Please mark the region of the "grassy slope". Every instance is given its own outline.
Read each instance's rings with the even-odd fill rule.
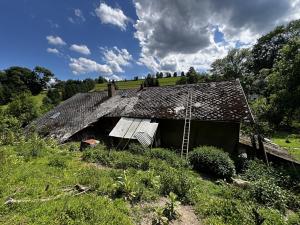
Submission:
[[[67,147],[49,147],[52,143],[43,143],[38,139],[34,143],[15,146],[4,146],[0,147],[0,202],[0,224],[123,224],[133,224],[137,221],[142,209],[138,205],[132,206],[122,198],[111,198],[109,194],[114,188],[117,178],[123,174],[122,170],[110,168],[98,168],[81,160],[81,152],[70,152]],[[257,208],[266,220],[266,224],[283,224],[283,217],[278,211],[265,207],[255,205],[252,201],[245,201],[243,197],[243,190],[227,184],[217,184],[213,181],[207,180],[187,169],[186,176],[193,180],[192,197],[195,210],[204,224],[255,224],[249,216],[253,207]],[[2,205],[10,195],[15,199],[37,199],[51,197],[67,193],[63,190],[76,184],[80,184],[91,187],[92,192],[78,196],[65,196],[59,199],[43,202],[20,203],[9,206]],[[131,180],[130,185],[136,185],[143,186],[141,179],[149,172],[140,170],[129,169],[128,176]],[[157,197],[153,189],[144,187],[143,198],[150,200]],[[37,157],[29,157],[32,153],[31,146],[49,146],[38,148]],[[161,163],[155,165],[159,168]],[[64,162],[62,167],[60,162]]]
[[[286,148],[290,153],[292,155],[298,160],[300,161],[300,134],[293,134],[281,132],[282,133],[278,133],[272,137],[272,141],[282,147]]]
[[[142,82],[144,80],[140,80],[134,81],[136,80],[132,80],[128,81],[120,81],[116,82],[117,85],[119,89],[127,89],[138,88]],[[175,85],[177,80],[181,79],[179,78],[181,77],[171,77],[169,78],[160,78],[159,81],[160,86]],[[101,84],[96,84],[94,91],[102,91],[107,89],[107,84],[105,83]]]

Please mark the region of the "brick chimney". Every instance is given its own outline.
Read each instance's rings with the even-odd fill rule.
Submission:
[[[115,96],[116,92],[115,82],[113,81],[111,83],[110,81],[107,85],[108,87],[108,96],[109,98]]]

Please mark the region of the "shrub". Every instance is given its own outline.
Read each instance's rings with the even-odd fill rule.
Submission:
[[[136,143],[131,143],[128,148],[128,151],[134,154],[143,154],[148,151],[150,151],[150,149],[146,147]]]
[[[125,200],[129,200],[131,202],[140,200],[142,194],[142,190],[138,188],[138,184],[127,175],[127,171],[125,170],[124,170],[122,175],[118,177],[117,176],[117,180],[114,184],[113,196],[116,197],[124,197]]]
[[[288,200],[288,193],[284,190],[275,184],[275,182],[269,179],[261,179],[252,184],[252,185],[250,189],[250,193],[253,198],[259,203],[263,204],[269,207],[273,207],[278,209],[282,211],[284,211]]]
[[[51,158],[48,163],[49,166],[54,167],[60,168],[62,169],[67,167],[66,160],[61,156],[55,156]]]
[[[161,191],[160,189],[161,194],[167,195],[171,192],[175,193],[179,198],[181,200],[187,202],[188,197],[187,197],[190,190],[192,186],[193,186],[192,181],[188,175],[186,170],[182,169],[177,169],[170,167],[168,169],[161,172],[160,171],[161,185]]]
[[[186,164],[186,162],[179,157],[176,153],[166,149],[158,148],[154,148],[156,149],[152,149],[145,154],[151,158],[155,159],[159,159],[164,160],[172,166],[177,168],[178,167],[185,166]]]
[[[111,152],[104,150],[100,150],[96,148],[94,149],[89,149],[83,153],[83,160],[102,164],[103,165],[110,166],[119,169],[135,168],[137,169],[148,170],[149,168],[149,160],[145,157],[137,155],[131,154],[130,152],[122,151],[111,151]]]
[[[12,116],[18,118],[19,120],[22,124],[24,126],[28,124],[34,119],[38,116],[38,110],[31,97],[29,93],[23,93],[16,97],[15,97],[13,101],[8,104],[7,109],[7,113]]]
[[[234,163],[230,158],[228,154],[221,150],[214,147],[206,146],[202,146],[204,147],[199,147],[195,149],[191,152],[189,156],[189,160],[194,169],[201,172],[207,172],[219,178],[224,178],[228,179],[235,175],[235,170]]]

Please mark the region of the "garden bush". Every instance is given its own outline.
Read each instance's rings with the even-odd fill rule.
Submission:
[[[161,191],[160,189],[161,194],[166,195],[167,195],[171,192],[175,193],[181,201],[186,202],[188,202],[188,195],[190,190],[193,186],[193,185],[192,181],[188,175],[188,171],[187,171],[183,169],[177,169],[170,167],[168,169],[161,172],[159,172],[160,176],[161,184]]]
[[[54,167],[60,168],[63,169],[67,167],[66,159],[64,157],[60,156],[54,156],[51,158],[50,159],[48,163],[49,166]]]
[[[128,148],[128,151],[134,154],[141,154],[141,155],[148,151],[150,151],[150,148],[140,145],[142,144],[135,143],[131,143]]]
[[[184,166],[186,165],[185,161],[180,158],[176,153],[166,149],[159,148],[155,148],[148,151],[147,151],[146,155],[151,158],[154,159],[159,159],[164,160],[172,166],[177,168],[178,167]]]
[[[265,179],[260,179],[252,184],[250,189],[250,193],[253,198],[259,203],[263,204],[269,207],[273,207],[279,210],[284,211],[286,207],[286,205],[288,201],[288,193],[280,187],[276,185],[274,181]]]
[[[135,155],[127,151],[111,151],[103,150],[95,148],[96,149],[90,149],[86,150],[83,154],[83,160],[102,164],[103,165],[113,167],[118,169],[137,168],[135,169],[148,170],[149,168],[149,161],[146,157],[138,155]]]
[[[220,149],[214,147],[208,146],[202,146],[204,147],[199,147],[195,149],[191,152],[189,156],[189,160],[194,169],[200,172],[210,173],[210,174],[219,178],[224,178],[228,179],[235,175],[235,169],[234,162],[230,159],[229,155]]]

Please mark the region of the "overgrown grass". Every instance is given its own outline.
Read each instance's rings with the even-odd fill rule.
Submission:
[[[118,87],[120,90],[124,89],[128,89],[139,88],[141,83],[145,80],[130,80],[128,81],[117,81],[116,83]],[[181,77],[172,77],[168,78],[158,78],[160,86],[162,86],[175,85],[176,83],[180,78]],[[107,84],[105,83],[101,84],[96,84],[95,89],[94,87],[93,91],[100,91],[107,90]]]
[[[286,148],[292,156],[294,156],[299,162],[300,160],[300,134],[292,134],[284,132],[279,132],[281,133],[277,133],[271,138],[273,142],[277,144],[282,147]]]
[[[288,192],[287,201],[283,203],[284,210],[269,202],[260,201],[249,189],[244,190],[222,181],[212,179],[208,180],[189,168],[183,160],[175,153],[165,149],[154,149],[146,151],[134,150],[132,154],[128,151],[108,151],[105,146],[100,145],[92,149],[88,149],[83,153],[73,150],[74,143],[60,146],[50,140],[43,140],[34,136],[29,140],[23,140],[13,145],[0,146],[0,224],[132,224],[138,221],[136,210],[144,210],[136,207],[139,201],[152,201],[162,196],[167,196],[171,192],[175,193],[181,202],[192,205],[203,224],[257,224],[261,220],[265,224],[299,224],[299,205],[289,205],[289,197],[294,198],[292,202],[296,203],[299,196],[296,190],[285,186],[297,186],[298,183],[288,182],[280,182],[282,174],[276,178],[273,170],[268,171],[265,167],[254,163],[247,167],[242,177],[252,182],[264,178],[276,179],[275,185]],[[36,200],[60,196],[59,198],[43,202],[14,203],[10,205],[3,205],[9,197],[18,200]],[[77,184],[90,188],[88,192],[80,195],[70,194],[66,191]],[[264,195],[277,199],[278,195],[274,196],[272,190],[267,187]],[[284,209],[289,209],[289,215]],[[254,176],[251,171],[255,172]]]

